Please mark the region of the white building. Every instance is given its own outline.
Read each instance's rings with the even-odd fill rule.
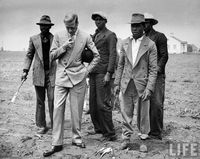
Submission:
[[[166,38],[169,40],[167,41],[168,47],[168,53],[174,53],[178,54],[187,52],[187,42],[185,41],[183,41],[179,39],[172,34]]]

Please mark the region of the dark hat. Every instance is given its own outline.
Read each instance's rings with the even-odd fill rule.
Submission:
[[[96,12],[92,13],[92,17],[91,15],[92,20],[95,20],[96,17],[99,16],[103,19],[107,21],[107,17],[106,14],[101,11]]]
[[[137,13],[133,13],[131,18],[131,22],[128,23],[133,24],[145,23],[145,19],[143,14]]]
[[[38,25],[49,25],[53,26],[55,24],[51,23],[51,20],[49,16],[47,15],[43,15],[41,18],[39,23],[35,23]]]
[[[146,13],[144,13],[145,20],[146,22],[149,21],[153,24],[151,25],[156,25],[158,22],[159,21],[155,19],[152,14]]]
[[[86,46],[83,51],[81,57],[82,64],[84,62],[89,63],[93,60],[94,56],[92,51]]]

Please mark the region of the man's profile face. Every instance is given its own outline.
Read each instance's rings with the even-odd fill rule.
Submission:
[[[50,25],[40,25],[40,30],[42,34],[46,34],[50,32],[49,31],[51,27]]]
[[[133,23],[135,24],[131,24],[131,31],[134,39],[138,39],[138,38],[142,37],[144,31],[144,27],[142,23]]]
[[[78,23],[74,23],[70,25],[66,25],[65,23],[66,28],[68,32],[71,36],[75,35],[76,32],[78,27]]]
[[[105,27],[106,21],[106,20],[99,16],[96,16],[95,20],[94,18],[95,22],[95,23],[98,29],[101,29]]]
[[[150,21],[146,21],[145,24],[145,29],[144,27],[145,32],[147,32],[151,29],[151,25]]]

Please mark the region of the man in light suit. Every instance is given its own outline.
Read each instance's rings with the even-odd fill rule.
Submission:
[[[47,130],[45,111],[45,91],[47,91],[48,103],[51,124],[50,125],[51,129],[53,126],[53,119],[54,97],[55,76],[56,66],[56,62],[51,60],[49,57],[49,53],[50,49],[53,39],[53,35],[49,32],[50,28],[54,25],[51,21],[50,17],[47,15],[43,15],[40,20],[40,22],[35,24],[40,26],[41,33],[30,37],[29,43],[29,47],[27,53],[25,57],[22,77],[21,78],[22,80],[26,80],[29,71],[32,63],[33,61],[33,76],[32,74],[33,82],[34,87],[35,85],[36,97],[36,126],[38,126],[38,134],[42,134],[46,133],[48,129]]]
[[[77,14],[71,13],[65,14],[64,23],[67,30],[55,34],[53,42],[51,49],[51,60],[57,60],[57,64],[55,90],[55,98],[54,117],[53,119],[54,123],[52,135],[53,135],[52,148],[51,150],[44,153],[43,156],[46,157],[51,155],[62,150],[63,148],[64,126],[64,117],[65,105],[68,94],[69,94],[70,108],[71,112],[72,132],[72,145],[79,146],[77,147],[85,148],[85,144],[82,140],[81,133],[81,123],[84,101],[85,94],[86,88],[86,78],[91,71],[98,62],[100,58],[99,54],[94,44],[90,35],[78,29],[78,18]],[[87,67],[82,63],[81,59],[81,55],[85,47],[86,46],[92,51],[94,56],[92,60]]]
[[[123,141],[121,146],[121,150],[127,148],[133,130],[131,125],[133,118],[134,107],[137,103],[138,107],[137,118],[137,124],[140,134],[139,134],[141,139],[147,139],[150,130],[149,111],[149,99],[151,95],[154,90],[157,73],[157,52],[156,47],[154,42],[144,35],[144,22],[145,22],[143,14],[135,13],[137,14],[132,14],[132,19],[130,23],[131,25],[131,29],[132,35],[123,41],[123,42],[119,59],[118,66],[114,83],[116,84],[115,91],[116,95],[120,91],[121,104],[120,102],[121,111],[124,121],[122,131],[122,137]]]

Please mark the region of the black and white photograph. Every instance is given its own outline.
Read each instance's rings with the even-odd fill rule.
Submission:
[[[189,159],[200,158],[200,17],[200,0],[77,0],[0,0],[0,146],[0,159],[40,159],[44,158],[63,159],[136,159],[140,158],[147,159]]]

